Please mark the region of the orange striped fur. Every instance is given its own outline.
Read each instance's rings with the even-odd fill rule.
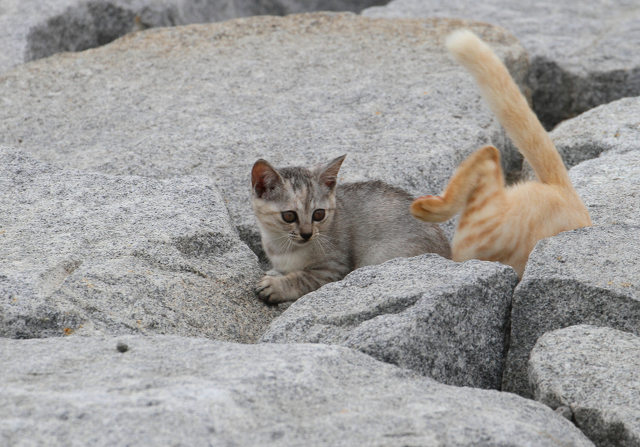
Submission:
[[[488,46],[469,30],[461,30],[452,34],[447,41],[448,50],[474,77],[491,109],[521,152],[534,169],[539,181],[526,182],[506,187],[500,161],[499,151],[493,146],[486,146],[476,151],[463,161],[440,196],[422,196],[411,204],[411,213],[417,218],[430,222],[443,222],[462,212],[452,243],[452,258],[456,261],[475,259],[497,261],[512,266],[521,278],[531,250],[539,240],[569,230],[592,225],[587,209],[571,184],[566,168],[551,139],[540,123],[503,64]]]

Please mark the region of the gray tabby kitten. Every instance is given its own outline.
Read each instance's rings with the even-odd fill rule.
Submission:
[[[379,181],[369,181],[336,186],[338,172],[346,154],[326,164],[309,169],[302,167],[276,169],[263,159],[255,163],[252,170],[253,207],[257,218],[264,249],[274,268],[257,284],[257,292],[260,298],[269,304],[291,301],[330,282],[339,280],[356,268],[381,263],[396,257],[411,257],[427,252],[433,252],[450,259],[451,253],[448,241],[439,226],[417,221],[408,213],[413,198],[404,191]]]

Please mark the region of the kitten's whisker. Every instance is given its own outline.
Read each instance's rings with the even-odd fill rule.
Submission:
[[[273,241],[278,243],[278,250],[287,253],[290,251],[292,245],[291,238],[290,234],[288,233],[283,236],[274,239]]]
[[[316,240],[317,245],[322,253],[323,256],[326,256],[326,254],[335,251],[334,246],[327,238],[323,238],[319,234]]]
[[[316,238],[319,242],[321,244],[326,248],[330,250],[335,250],[336,246],[333,242],[333,238],[328,235],[319,232]]]
[[[287,239],[287,243],[286,250],[284,251],[289,252],[294,245],[293,239],[291,237]]]
[[[319,248],[322,253],[323,257],[324,256],[326,255],[326,251],[325,248],[322,243],[322,240],[319,233],[313,240],[313,244]]]

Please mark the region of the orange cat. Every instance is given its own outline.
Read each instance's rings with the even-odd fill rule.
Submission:
[[[487,45],[469,30],[459,30],[447,39],[447,47],[457,60],[470,71],[475,78],[489,106],[516,145],[533,168],[539,180],[505,187],[499,152],[494,146],[486,146],[473,153],[461,164],[440,196],[422,196],[411,204],[411,213],[417,218],[430,222],[443,222],[462,212],[452,243],[452,258],[456,261],[464,261],[472,258],[499,262],[512,266],[521,278],[530,252],[538,240],[569,230],[592,225],[587,210],[571,183],[562,160],[549,136],[540,123],[503,64]]]

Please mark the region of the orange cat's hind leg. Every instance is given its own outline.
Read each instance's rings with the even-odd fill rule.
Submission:
[[[499,187],[503,187],[502,172],[501,173],[499,152],[494,146],[486,146],[477,150],[464,160],[453,175],[443,193],[439,196],[423,196],[415,199],[410,208],[412,215],[422,220],[430,222],[442,222],[449,219],[462,210],[470,196],[482,179],[497,177]]]

